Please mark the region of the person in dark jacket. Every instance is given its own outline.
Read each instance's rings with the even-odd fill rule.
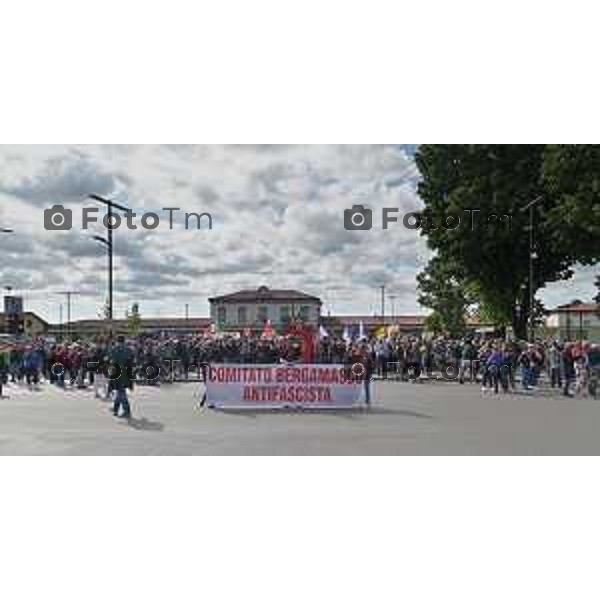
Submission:
[[[9,365],[9,355],[8,351],[4,349],[0,349],[0,398],[4,397],[3,396],[3,386],[7,384]]]
[[[564,380],[563,395],[568,397],[572,396],[570,389],[572,383],[574,382],[576,374],[575,367],[575,359],[573,351],[573,344],[566,344],[562,353],[562,359]]]
[[[131,419],[131,410],[127,390],[133,390],[133,352],[126,346],[124,336],[118,336],[117,342],[110,355],[111,368],[110,375],[109,389],[115,391],[115,397],[113,407],[113,413],[115,417],[127,419]],[[123,412],[119,415],[121,407]]]
[[[508,391],[505,383],[505,379],[503,379],[502,370],[505,365],[505,357],[503,351],[494,346],[486,362],[486,369],[489,373],[489,379],[495,394],[498,394],[499,390],[499,384],[501,384],[504,392]]]

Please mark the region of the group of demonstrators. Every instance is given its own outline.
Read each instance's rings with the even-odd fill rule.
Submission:
[[[402,380],[421,381],[432,379],[457,380],[460,384],[471,383],[481,384],[483,391],[506,392],[515,391],[519,388],[528,391],[536,389],[541,378],[545,377],[552,388],[560,389],[565,396],[595,394],[600,370],[600,346],[583,342],[573,342],[561,343],[555,340],[538,341],[534,343],[489,339],[482,336],[468,336],[462,339],[413,337],[401,336],[387,336],[369,341],[370,356],[374,363],[376,373],[383,378],[389,378],[390,374]],[[334,358],[333,345],[326,344],[326,358]]]
[[[205,334],[183,337],[169,335],[108,338],[103,336],[88,340],[58,343],[40,338],[23,342],[4,342],[0,349],[0,397],[4,386],[8,381],[33,388],[44,382],[63,388],[93,388],[97,398],[114,401],[113,410],[116,416],[130,417],[127,392],[135,382],[146,385],[163,385],[176,381],[204,381],[207,366],[213,364],[267,364],[305,362],[347,365],[349,369],[358,364],[362,367],[352,370],[353,376],[365,378],[366,400],[370,401],[368,381],[375,375],[379,378],[418,382],[434,379],[457,380],[460,384],[479,383],[484,391],[505,392],[535,389],[541,377],[546,378],[550,387],[560,389],[565,396],[595,393],[600,365],[600,348],[583,342],[561,344],[556,341],[539,341],[533,344],[471,336],[463,338],[405,336],[398,333],[352,339],[347,336],[336,336],[321,332],[315,339],[307,360],[306,341],[294,335],[248,336],[236,334]]]
[[[44,382],[65,389],[74,387],[84,389],[93,386],[97,398],[108,400],[112,397],[114,401],[113,410],[115,416],[130,418],[131,412],[126,390],[132,387],[132,379],[130,375],[134,366],[133,355],[123,336],[118,336],[113,343],[104,338],[86,343],[66,343],[56,344],[40,338],[27,341],[3,342],[0,346],[0,398],[3,397],[4,388],[8,383],[25,385],[30,389],[39,389],[39,385]]]

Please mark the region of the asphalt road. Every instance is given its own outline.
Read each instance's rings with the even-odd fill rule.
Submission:
[[[112,418],[108,404],[94,399],[91,391],[62,391],[44,384],[39,391],[29,391],[24,387],[9,385],[4,392],[10,397],[0,400],[0,454],[9,455],[483,455],[531,455],[600,454],[600,402],[590,399],[566,399],[543,390],[531,396],[483,394],[478,386],[443,382],[419,384],[382,382],[374,384],[375,405],[371,411],[224,412],[198,409],[196,384],[177,384],[160,388],[137,388],[132,397],[134,419],[129,423]]]

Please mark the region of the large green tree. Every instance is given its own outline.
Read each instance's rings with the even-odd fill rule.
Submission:
[[[429,247],[435,251],[436,260],[451,267],[457,275],[459,283],[474,293],[480,303],[496,316],[500,325],[511,324],[518,337],[524,337],[531,309],[529,289],[531,284],[535,293],[547,283],[569,278],[576,262],[590,262],[600,257],[600,243],[594,237],[598,223],[596,209],[599,196],[593,194],[596,179],[600,171],[597,164],[598,151],[579,150],[585,157],[578,156],[577,147],[563,147],[539,145],[424,145],[419,148],[416,159],[422,178],[418,189],[424,204],[421,233],[426,236]],[[530,235],[529,224],[532,215],[534,223],[534,267],[531,282],[529,263]],[[575,174],[581,170],[587,173],[587,184],[574,188]],[[544,199],[534,206],[533,215],[521,209],[539,196]],[[590,220],[582,235],[579,219],[583,210]],[[449,216],[448,221],[444,224],[441,218]]]
[[[545,148],[542,176],[547,196],[556,200],[548,209],[546,215],[553,239],[569,257],[572,261],[576,261],[586,264],[592,264],[600,258],[600,145],[550,145]]]
[[[419,291],[419,303],[432,309],[432,313],[427,320],[427,328],[435,333],[444,332],[454,336],[459,336],[465,333],[467,308],[472,303],[466,289],[460,282],[460,277],[457,271],[449,263],[435,257],[417,278]]]

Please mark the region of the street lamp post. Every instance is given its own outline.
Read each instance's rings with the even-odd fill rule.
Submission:
[[[106,246],[108,259],[108,297],[109,295],[108,317],[112,334],[113,310],[113,228],[112,223],[113,209],[117,209],[122,211],[128,213],[130,209],[95,194],[90,194],[89,198],[101,203],[107,207],[107,239],[100,236],[92,236],[92,238]]]
[[[0,233],[11,234],[15,232],[11,229],[4,228],[0,228]],[[9,294],[12,289],[13,288],[9,286],[5,286],[5,289]]]
[[[534,284],[534,262],[538,257],[535,251],[534,222],[534,209],[543,200],[543,196],[538,196],[521,209],[521,212],[529,211],[529,336],[530,342],[534,342],[535,335],[534,310],[535,295]]]
[[[108,318],[112,325],[113,311],[113,246],[111,229],[109,231],[108,239],[97,235],[93,235],[92,239],[106,246],[108,259],[108,288],[109,292],[108,297]]]
[[[391,313],[392,325],[395,317],[395,301],[397,297],[395,294],[389,294],[389,298],[391,303]]]
[[[71,342],[71,299],[73,295],[80,295],[81,292],[70,290],[62,292],[57,293],[66,297],[67,301],[67,339]],[[62,321],[62,303],[61,305],[61,323]]]

